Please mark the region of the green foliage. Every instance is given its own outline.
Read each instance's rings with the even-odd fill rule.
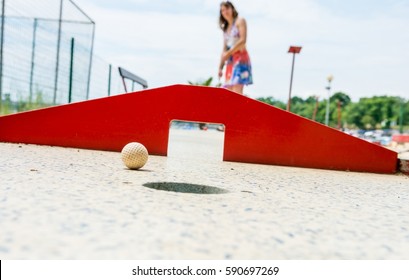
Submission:
[[[361,98],[358,103],[354,103],[350,106],[346,108],[346,120],[348,123],[355,124],[359,128],[368,129],[381,128],[390,129],[392,123],[397,123],[399,119],[400,105],[402,101],[399,97],[379,96],[368,98]],[[406,119],[406,124],[408,121]]]
[[[257,100],[268,104],[271,105],[275,106],[279,108],[284,109],[286,108],[286,104],[280,101],[275,99],[271,96],[267,97],[263,97],[257,98]]]
[[[346,107],[345,106],[349,105],[351,101],[350,97],[346,94],[342,92],[338,92],[334,94],[330,97],[330,102],[336,102],[340,101],[342,105],[342,106]]]
[[[11,103],[10,95],[8,94],[6,94],[4,99],[2,101],[0,105],[0,115],[6,115],[12,113]]]
[[[0,116],[3,115],[7,115],[11,113],[10,108],[7,104],[4,103],[4,100],[0,105]]]
[[[331,96],[330,100],[329,125],[333,127],[337,126],[339,113],[338,104],[340,101],[341,115],[341,123],[343,127],[366,129],[387,129],[399,126],[402,113],[403,126],[409,126],[409,101],[406,101],[401,98],[392,96],[376,96],[368,98],[362,98],[357,102],[352,102],[350,97],[346,93],[338,92]],[[316,105],[316,96],[311,96],[305,99],[296,96],[292,98],[291,111],[294,113],[307,118],[312,119]],[[317,109],[316,121],[324,124],[325,120],[326,104],[327,100],[325,99],[319,101]],[[257,100],[285,109],[286,104],[271,97],[259,97]]]
[[[213,78],[214,77],[211,77],[206,80],[198,80],[197,82],[193,82],[189,81],[187,82],[191,85],[204,86],[212,86]],[[219,83],[214,86],[216,87],[220,87],[221,85],[221,83]]]
[[[21,112],[31,110],[52,106],[52,104],[49,104],[44,101],[43,94],[41,91],[37,91],[35,95],[35,97],[34,101],[30,100],[23,99],[20,94],[17,102],[13,102],[8,94],[6,97],[3,101],[0,108],[0,115],[5,115],[17,112]]]

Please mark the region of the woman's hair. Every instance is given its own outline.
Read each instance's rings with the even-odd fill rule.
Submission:
[[[228,23],[227,21],[222,15],[221,9],[223,6],[227,8],[231,8],[233,12],[233,17],[235,20],[238,16],[238,13],[233,4],[229,1],[223,1],[220,5],[220,12],[219,25],[221,29],[225,32],[226,31],[228,27]]]

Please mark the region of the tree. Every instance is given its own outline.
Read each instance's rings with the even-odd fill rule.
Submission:
[[[399,118],[400,106],[400,98],[391,96],[375,96],[368,98],[362,98],[356,103],[351,103],[346,110],[346,119],[349,124],[353,124],[359,128],[365,129],[372,128],[370,129],[379,128],[387,129],[391,128],[391,125],[398,122]],[[407,121],[404,123],[407,124]]]
[[[338,101],[338,100],[342,102],[342,106],[345,107],[350,104],[351,100],[351,98],[346,94],[342,92],[338,92],[334,94],[330,97],[330,101],[331,103],[333,102],[337,103]]]
[[[286,104],[278,100],[274,99],[274,97],[270,96],[266,97],[261,97],[257,98],[257,100],[263,102],[267,104],[272,105],[279,108],[284,109],[286,108]]]
[[[348,94],[341,92],[336,92],[330,98],[329,126],[336,127],[338,123],[338,102],[341,101],[341,123],[349,128],[372,129],[379,128],[388,129],[393,126],[397,127],[400,123],[401,118],[403,121],[403,126],[409,126],[409,101],[399,97],[386,95],[361,98],[358,102],[353,102]],[[294,95],[291,100],[291,112],[307,118],[312,119],[316,105],[317,107],[316,117],[315,119],[317,122],[324,123],[326,110],[326,99],[319,101],[317,106],[317,97],[312,95],[305,99]],[[277,107],[286,110],[286,104],[272,96],[256,98],[260,101]],[[195,83],[189,82],[189,84],[210,86],[213,80],[212,77],[204,81],[200,81]]]
[[[187,82],[191,85],[204,86],[212,86],[213,78],[214,77],[211,77],[206,80],[198,80],[197,82],[193,82],[189,81]],[[220,87],[221,85],[221,83],[219,83],[215,85],[217,86],[215,87]]]

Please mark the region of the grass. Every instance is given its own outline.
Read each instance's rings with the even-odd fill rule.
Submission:
[[[43,94],[40,90],[35,94],[35,98],[34,100],[24,99],[20,97],[19,100],[15,102],[11,100],[9,96],[6,96],[6,97],[2,102],[0,106],[0,115],[6,115],[14,113],[27,111],[51,106],[53,105],[49,103],[44,102]]]

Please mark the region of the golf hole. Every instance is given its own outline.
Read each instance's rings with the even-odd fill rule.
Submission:
[[[168,150],[168,158],[189,159],[212,161],[223,161],[224,142],[225,132],[224,134],[225,127],[223,124],[205,123],[192,122],[186,121],[175,120],[170,123]]]
[[[228,191],[224,189],[216,187],[209,186],[196,184],[183,183],[173,182],[149,182],[142,185],[148,188],[158,190],[165,191],[182,193],[203,194],[223,194],[228,193]]]

